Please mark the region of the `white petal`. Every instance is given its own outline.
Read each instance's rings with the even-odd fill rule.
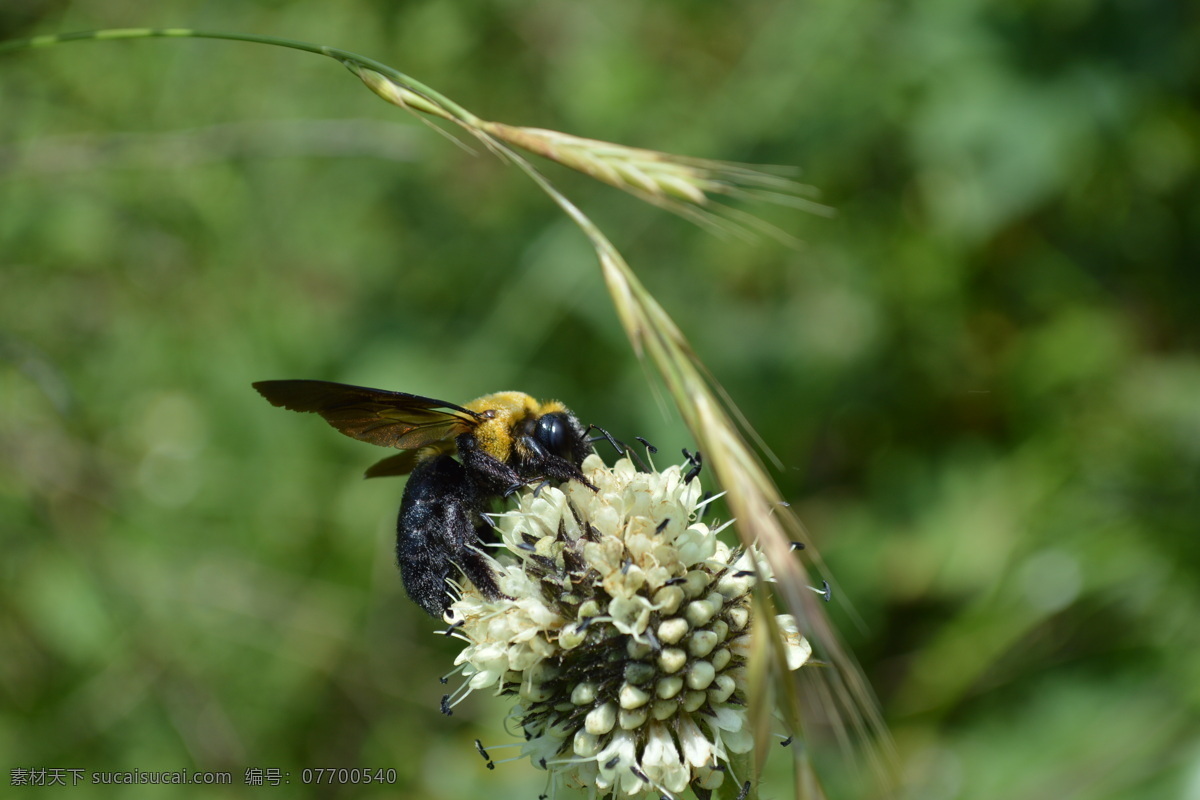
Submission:
[[[789,669],[795,671],[806,663],[812,654],[812,647],[809,641],[800,634],[794,617],[790,615],[777,615],[776,620],[783,636],[786,649],[786,656]]]
[[[689,566],[696,564],[711,558],[716,553],[716,540],[707,527],[701,524],[696,524],[689,528],[676,538],[675,546],[678,551],[680,561]]]
[[[746,714],[745,710],[739,710],[729,706],[722,706],[715,709],[712,724],[719,729],[723,731],[731,731],[738,730],[744,727]]]
[[[678,720],[677,730],[684,757],[689,765],[696,767],[700,767],[711,762],[713,754],[712,744],[695,723],[690,715],[681,715]]]
[[[609,603],[608,612],[612,619],[612,624],[621,632],[628,635],[639,636],[644,633],[649,622],[652,607],[650,601],[646,598],[636,595],[632,598],[614,597]]]
[[[690,773],[681,760],[675,742],[668,729],[660,724],[654,724],[650,728],[641,763],[643,769],[652,780],[664,786],[671,792],[682,792],[686,787],[690,779]]]
[[[723,743],[730,753],[749,753],[754,747],[754,741],[751,733],[746,727],[739,730],[726,732],[722,734]]]
[[[611,782],[616,774],[627,769],[636,762],[635,737],[633,732],[619,729],[612,737],[610,742],[594,759],[600,767],[601,776],[606,778]],[[614,763],[610,769],[607,764]],[[612,762],[616,758],[616,763]]]

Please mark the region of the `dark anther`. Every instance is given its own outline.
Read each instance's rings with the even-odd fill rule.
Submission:
[[[739,570],[733,573],[733,578],[739,578],[757,575],[755,570]]]
[[[448,682],[449,678],[448,676],[443,676],[439,678],[440,683],[444,685],[449,683]]]
[[[644,438],[636,435],[635,439],[645,447],[647,451],[651,454],[657,453],[658,449],[650,443]]]
[[[743,783],[742,788],[737,797],[737,800],[745,800],[749,793],[751,786],[751,782],[748,780]]]
[[[669,586],[682,584],[687,582],[687,578],[683,576],[678,577],[667,580],[664,584],[664,586]]]
[[[536,552],[536,546],[528,542],[523,541],[517,544],[517,548],[524,551],[531,552]]]
[[[628,574],[628,571],[632,565],[632,561],[631,557],[625,557],[621,570],[622,575]]]
[[[805,543],[801,542],[791,542],[790,547],[792,551],[797,551],[806,549]]]
[[[832,591],[830,585],[827,580],[823,580],[822,584],[823,588],[822,596],[825,602],[830,602],[832,597]]]
[[[444,715],[448,716],[452,716],[452,711],[449,702],[450,696],[451,695],[447,694],[442,696],[441,703],[441,711]]]
[[[539,765],[544,771],[547,767],[547,762],[544,756],[539,759]]]
[[[488,770],[494,770],[495,766],[483,745],[480,739],[475,739],[475,745],[477,750],[484,759]]]
[[[633,775],[646,783],[650,783],[648,776],[635,765],[631,765],[630,770]]]
[[[782,747],[786,747],[790,745],[793,740],[793,736],[788,737],[779,743]]]
[[[656,534],[661,534],[666,528],[670,524],[670,519],[665,519],[657,525],[655,531]]]
[[[691,483],[700,474],[702,467],[702,454],[698,451],[692,455],[685,447],[682,451],[685,458],[692,466],[690,470],[684,476],[685,483]]]
[[[455,630],[464,626],[465,624],[465,620],[459,620],[450,625],[444,632],[443,630],[443,635],[448,636],[452,635]]]
[[[620,760],[620,756],[616,756],[609,760],[605,765],[605,769],[611,770],[618,764]]]

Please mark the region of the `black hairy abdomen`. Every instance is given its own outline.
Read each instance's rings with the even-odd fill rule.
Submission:
[[[441,617],[450,603],[446,578],[461,580],[459,569],[488,597],[498,597],[499,591],[489,560],[477,550],[480,540],[478,528],[484,525],[481,514],[486,510],[486,500],[461,464],[450,456],[438,455],[421,462],[413,469],[404,493],[398,517],[396,553],[402,580],[409,597],[431,615]]]

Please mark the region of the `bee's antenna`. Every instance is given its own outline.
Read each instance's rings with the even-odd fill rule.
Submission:
[[[593,424],[588,424],[588,431],[594,430],[599,432],[600,436],[593,437],[589,438],[589,442],[593,443],[601,441],[606,441],[620,454],[627,452],[629,448],[610,434],[609,432],[597,425]]]
[[[597,430],[601,435],[597,437],[589,438],[589,442],[607,441],[619,454],[629,456],[637,462],[643,471],[649,472],[650,470],[646,463],[638,454],[625,444],[613,436],[607,431],[599,426],[594,424],[589,424],[588,430]],[[636,437],[638,441],[646,445],[651,452],[656,452],[656,448],[654,448],[647,443],[640,437]]]

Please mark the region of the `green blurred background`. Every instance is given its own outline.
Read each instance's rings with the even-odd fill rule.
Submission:
[[[613,238],[785,466],[775,477],[812,532],[842,589],[831,610],[861,659],[896,738],[908,798],[1200,798],[1200,385],[1198,13],[1186,4],[1145,0],[1017,2],[520,2],[513,0],[159,0],[28,0],[0,5],[0,38],[101,27],[183,26],[278,35],[340,46],[393,64],[488,118],[704,157],[798,166],[837,214],[829,219],[780,208],[749,208],[803,240],[800,248],[720,238],[585,178],[546,169]],[[247,767],[290,771],[292,788],[176,789],[174,796],[537,797],[544,775],[522,761],[488,772],[470,743],[504,744],[503,702],[475,694],[448,719],[437,710],[455,648],[405,599],[393,565],[392,528],[402,483],[358,479],[380,452],[268,405],[249,388],[252,380],[309,376],[462,400],[507,387],[565,400],[586,420],[658,443],[668,464],[689,439],[632,356],[583,238],[529,182],[485,153],[472,156],[373,96],[332,60],[245,43],[158,41],[75,44],[0,58],[0,767],[231,771],[238,785]],[[396,768],[396,787],[299,787],[304,767]],[[823,763],[832,796],[856,796],[849,766],[832,756]],[[787,796],[786,759],[774,758],[768,796]],[[78,786],[72,798],[115,794]],[[144,787],[123,796],[172,796]]]

